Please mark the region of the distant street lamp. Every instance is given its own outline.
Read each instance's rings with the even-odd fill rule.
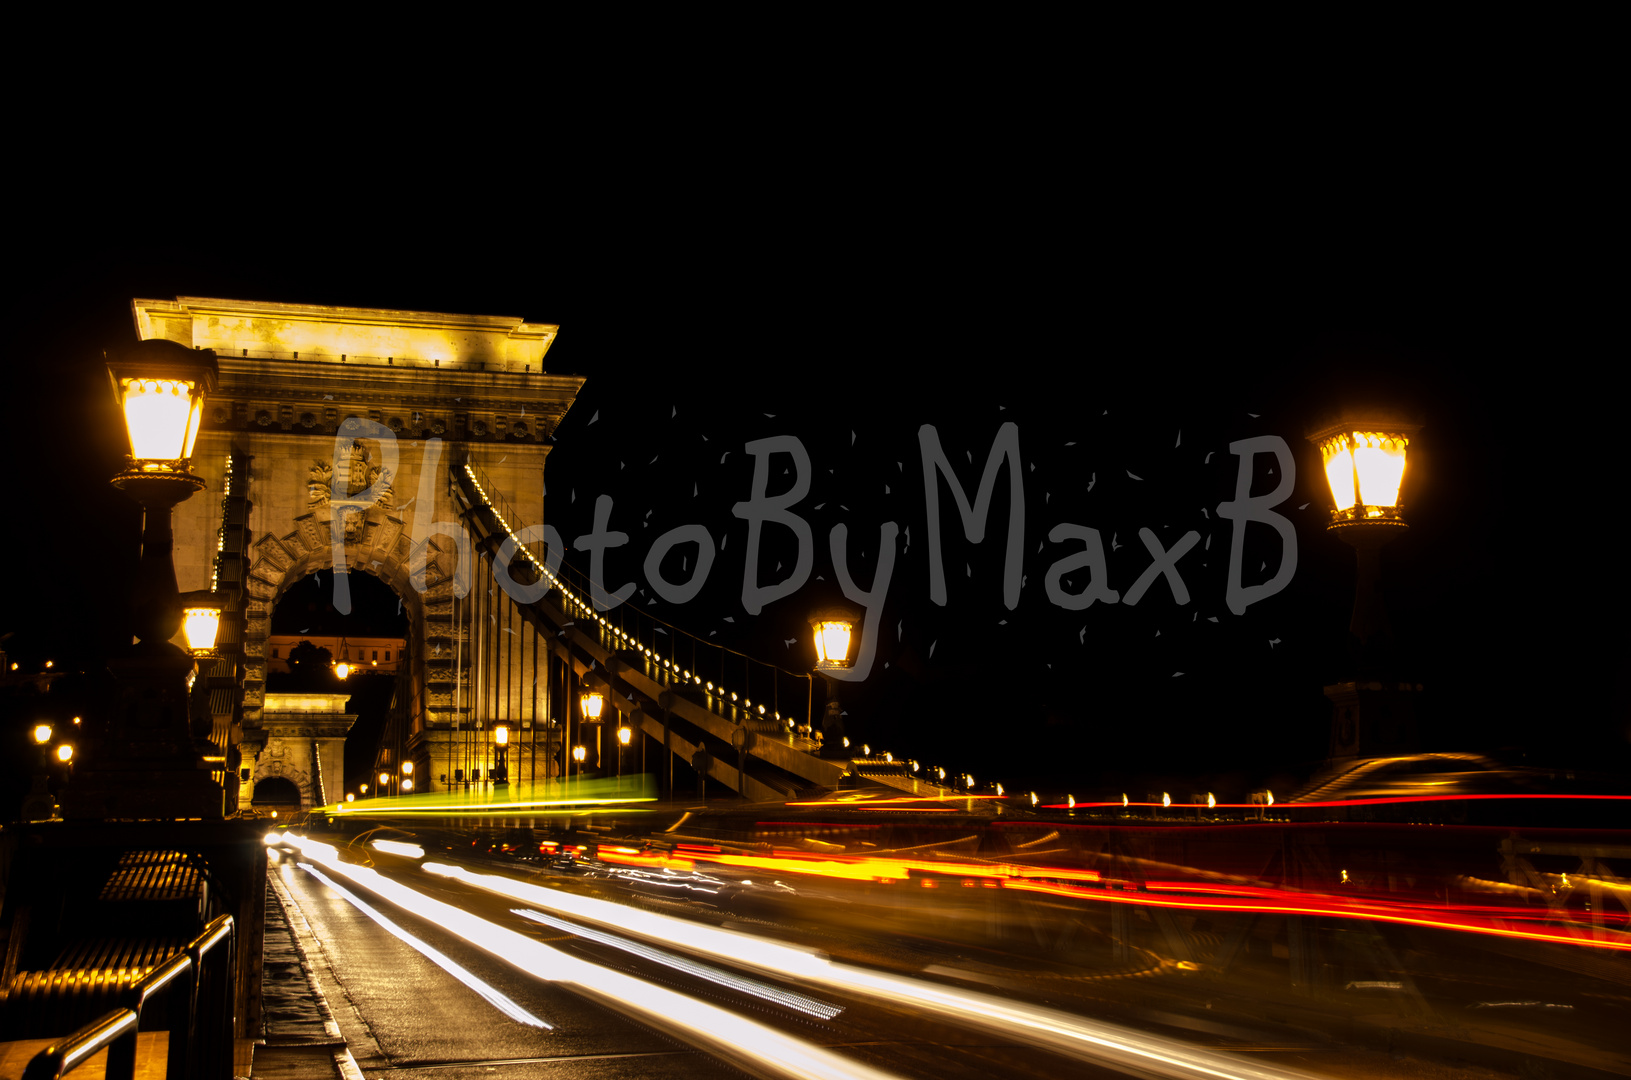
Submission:
[[[496,785],[508,785],[508,757],[509,731],[508,726],[500,725],[494,728],[495,756],[494,781]]]
[[[599,689],[585,685],[580,694],[580,709],[583,720],[589,723],[600,722],[605,700],[604,694]]]
[[[809,617],[817,659],[813,671],[825,675],[852,667],[858,641],[856,630],[857,616],[850,608],[835,606],[818,610]],[[836,692],[836,681],[829,676],[827,701],[820,727],[823,740],[836,742],[843,737],[843,711]]]
[[[607,696],[602,690],[589,684],[586,676],[581,686],[579,698],[582,724],[599,724],[603,718]],[[595,730],[596,740],[596,757],[597,769],[603,768],[601,761],[601,733],[598,725]],[[575,749],[574,756],[582,765],[583,757],[578,757]]]
[[[809,620],[813,632],[817,658],[816,671],[825,671],[848,668],[852,665],[856,640],[854,631],[856,618],[850,610],[839,607],[824,609],[812,615]]]

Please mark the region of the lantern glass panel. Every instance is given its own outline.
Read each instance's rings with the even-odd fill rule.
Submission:
[[[815,636],[818,660],[825,663],[842,663],[848,660],[852,628],[850,624],[836,621],[826,621],[817,625]]]
[[[134,459],[168,461],[189,456],[197,429],[196,421],[201,415],[202,399],[193,400],[194,383],[184,380],[127,378],[123,381],[125,419]]]
[[[207,652],[215,647],[219,629],[220,613],[219,609],[204,607],[189,607],[184,610],[183,630],[190,650],[196,652]]]
[[[1321,448],[1327,478],[1337,511],[1344,512],[1352,509],[1356,501],[1353,457],[1348,445],[1346,436],[1338,436],[1325,441]]]
[[[1354,469],[1358,479],[1360,502],[1367,507],[1397,507],[1406,459],[1407,440],[1402,436],[1371,432],[1357,432],[1353,434],[1354,449],[1353,453]]]

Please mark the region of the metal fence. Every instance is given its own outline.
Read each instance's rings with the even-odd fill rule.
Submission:
[[[102,1050],[107,1048],[106,1080],[134,1080],[137,1038],[144,1010],[151,1001],[163,1000],[169,1037],[166,1076],[171,1080],[198,1080],[232,1075],[235,924],[230,914],[214,919],[187,947],[129,987],[123,994],[123,1005],[35,1055],[23,1073],[23,1080],[54,1080],[74,1071]]]

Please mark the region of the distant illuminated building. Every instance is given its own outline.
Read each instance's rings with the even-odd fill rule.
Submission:
[[[291,651],[302,642],[309,642],[315,647],[328,650],[333,662],[350,664],[353,673],[383,672],[394,674],[403,658],[406,641],[401,637],[364,637],[298,634],[294,635],[273,635],[267,639],[267,671],[287,673],[291,670],[288,659]]]

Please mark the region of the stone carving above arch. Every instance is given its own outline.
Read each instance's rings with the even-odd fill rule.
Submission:
[[[274,743],[263,753],[252,775],[243,800],[244,805],[252,804],[254,787],[266,779],[284,779],[294,784],[299,790],[303,809],[314,805],[314,796],[309,770],[301,767],[287,757],[277,753],[281,748]]]
[[[346,543],[354,542],[360,538],[368,524],[377,522],[376,511],[387,512],[394,509],[393,494],[394,477],[389,469],[372,463],[372,455],[362,439],[353,439],[346,457],[340,460],[338,469],[329,461],[316,459],[310,468],[307,482],[309,506],[314,513],[331,512],[334,504],[339,504]]]

